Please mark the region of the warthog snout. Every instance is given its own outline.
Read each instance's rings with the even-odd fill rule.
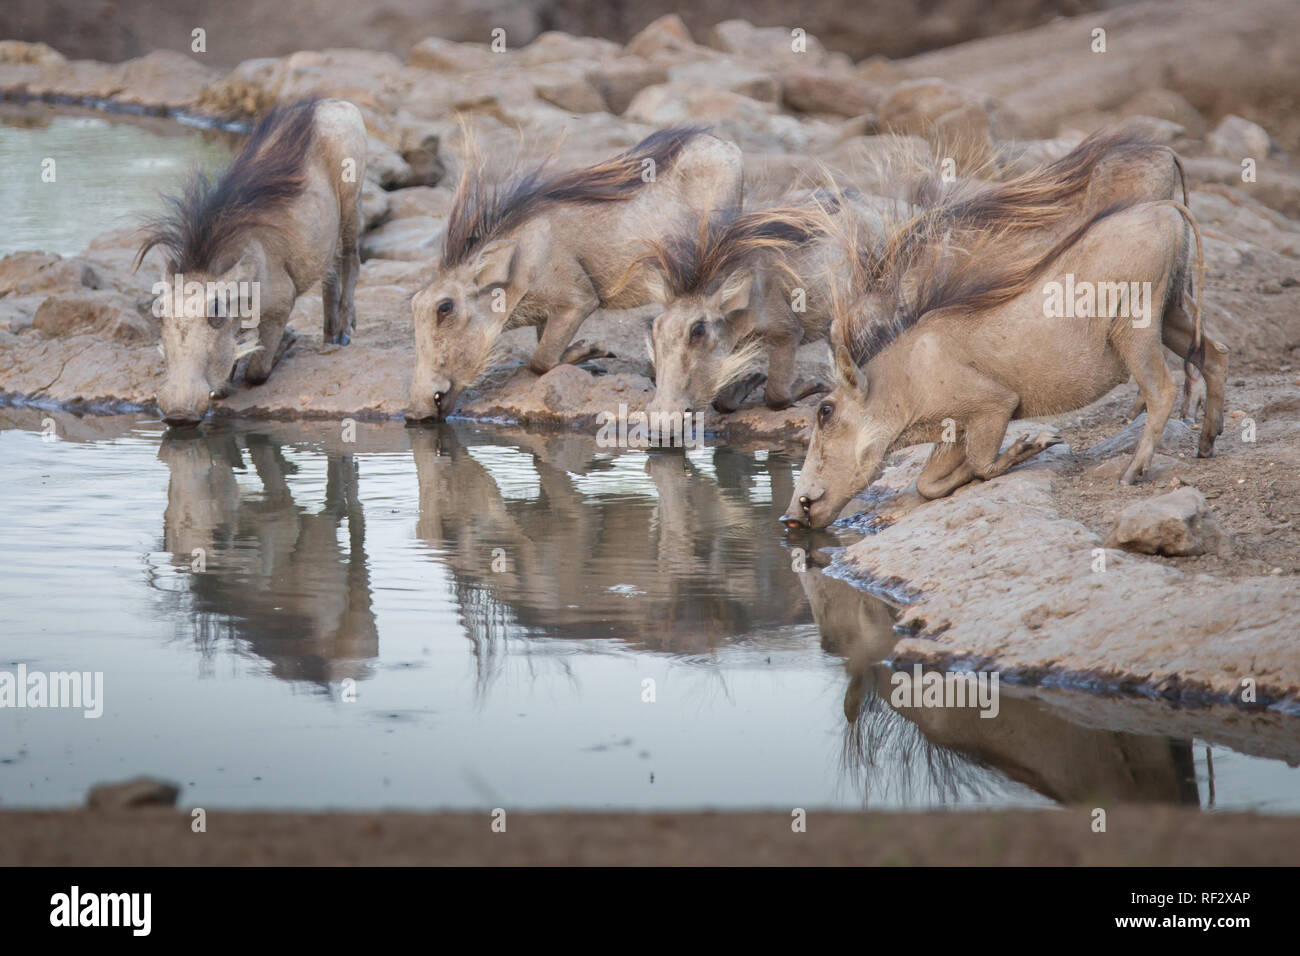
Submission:
[[[182,390],[166,387],[155,397],[160,416],[167,425],[174,427],[192,427],[201,423],[214,401],[220,397],[218,392],[212,390],[186,389]]]
[[[813,511],[815,507],[825,494],[825,488],[814,490],[805,494],[798,494],[787,509],[786,513],[779,519],[787,528],[792,530],[809,529],[822,526],[825,522],[818,523],[814,521]]]
[[[458,392],[449,379],[434,379],[430,386],[412,390],[411,402],[406,414],[407,421],[442,421],[453,410]]]

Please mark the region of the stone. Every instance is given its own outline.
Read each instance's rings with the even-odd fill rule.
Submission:
[[[425,216],[414,216],[390,220],[365,236],[361,242],[361,259],[381,258],[411,261],[431,258],[435,253],[446,225],[440,220]]]
[[[146,344],[158,340],[157,325],[146,320],[131,299],[122,293],[111,290],[88,290],[81,292],[63,293],[49,296],[36,311],[32,321],[32,327],[46,337],[60,338],[87,331],[92,331],[104,338],[125,344]]]
[[[1119,432],[1099,442],[1084,452],[1086,457],[1098,459],[1106,458],[1134,450],[1145,426],[1146,414],[1143,412]],[[1157,446],[1172,450],[1181,444],[1190,443],[1194,432],[1188,424],[1176,418],[1171,417],[1165,427]]]
[[[800,112],[827,113],[848,117],[854,117],[873,112],[878,108],[885,95],[883,89],[853,75],[821,70],[792,70],[782,74],[782,103],[788,109]]]
[[[180,792],[179,785],[147,777],[138,777],[121,783],[97,785],[90,790],[87,797],[87,807],[96,810],[118,810],[145,807],[174,807]]]
[[[1267,131],[1257,124],[1236,115],[1228,114],[1207,138],[1207,144],[1212,152],[1221,157],[1238,161],[1245,158],[1261,159],[1269,155],[1272,148],[1272,140]]]
[[[1191,556],[1220,551],[1227,543],[1225,534],[1211,511],[1203,494],[1192,486],[1186,486],[1169,493],[1133,503],[1121,512],[1106,543],[1106,547],[1116,547],[1139,553],[1172,556]]]

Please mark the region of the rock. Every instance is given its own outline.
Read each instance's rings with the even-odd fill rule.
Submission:
[[[1162,483],[1167,484],[1169,479],[1175,478],[1186,471],[1184,464],[1178,459],[1157,452],[1141,481],[1148,484]],[[1089,474],[1098,479],[1109,482],[1117,482],[1130,465],[1130,459],[1126,456],[1117,456],[1108,459],[1089,469]]]
[[[620,44],[606,39],[590,36],[573,36],[559,31],[549,31],[542,34],[525,47],[515,52],[513,56],[514,61],[525,68],[550,64],[589,60],[600,62],[612,60],[620,56],[622,51]]]
[[[373,136],[369,136],[366,149],[366,163],[365,176],[385,189],[393,189],[415,184],[408,181],[414,177],[410,166],[393,147]]]
[[[120,292],[109,290],[95,290],[51,295],[37,309],[32,321],[32,327],[46,337],[57,338],[91,330],[103,338],[125,344],[148,344],[158,340],[157,324],[146,320],[132,300]]]
[[[363,220],[363,230],[372,229],[385,220],[390,214],[390,203],[389,194],[371,178],[365,177],[362,186],[361,204]]]
[[[97,810],[116,810],[155,806],[169,807],[174,806],[180,792],[179,785],[147,777],[139,777],[121,783],[97,785],[90,790],[87,797],[87,807]]]
[[[0,258],[0,297],[14,292],[22,284],[28,284],[34,277],[51,266],[64,261],[58,254],[32,251],[19,251]]]
[[[778,114],[772,105],[724,90],[672,82],[643,89],[624,112],[626,118],[652,126],[663,127],[694,122],[714,124],[714,134],[734,141],[745,151],[801,151],[808,148],[813,124],[801,122],[793,117]]]
[[[441,239],[445,226],[441,220],[426,216],[413,216],[389,221],[365,236],[361,244],[361,259],[381,258],[413,261],[432,257]]]
[[[1106,543],[1106,547],[1117,547],[1138,553],[1174,556],[1190,556],[1220,551],[1227,543],[1226,537],[1216,518],[1209,510],[1205,497],[1195,488],[1188,486],[1169,493],[1133,503],[1121,512]]]
[[[824,113],[853,117],[873,112],[878,108],[885,94],[883,89],[851,74],[821,70],[793,70],[782,74],[782,102],[786,108],[799,112]]]
[[[543,410],[551,412],[561,412],[565,410],[584,407],[593,382],[592,375],[574,365],[564,364],[555,367],[537,380],[529,394],[531,401],[539,404]]]
[[[459,43],[433,36],[420,41],[412,47],[408,55],[408,63],[414,67],[448,73],[462,73],[490,69],[500,66],[509,53],[493,53],[485,43]]]
[[[1152,117],[1173,123],[1184,128],[1188,135],[1196,137],[1204,136],[1206,128],[1205,120],[1191,103],[1179,93],[1168,89],[1153,87],[1140,92],[1128,100],[1117,112],[1122,117],[1141,116]]]
[[[418,216],[445,218],[449,213],[454,194],[452,189],[446,186],[416,186],[393,191],[385,194],[388,200],[391,218],[395,220]]]
[[[603,112],[606,108],[606,100],[588,74],[580,65],[576,67],[567,64],[553,66],[530,73],[535,93],[539,99],[572,113],[590,113]]]
[[[626,44],[624,52],[629,55],[642,57],[658,61],[673,60],[692,55],[704,49],[696,44],[681,17],[674,13],[662,16],[652,22]]]
[[[787,68],[816,70],[830,68],[845,70],[851,62],[844,55],[828,53],[819,39],[804,32],[797,38],[802,49],[796,51],[796,37],[793,31],[785,27],[757,27],[744,20],[735,19],[716,23],[709,32],[705,42],[712,48],[776,70]]]
[[[668,82],[668,69],[637,57],[625,56],[601,66],[589,73],[589,78],[604,100],[609,111],[615,114],[622,114],[641,90],[654,85]]]
[[[406,182],[406,186],[434,186],[446,176],[446,166],[441,155],[441,138],[438,132],[429,128],[417,128],[407,124],[401,129],[399,153],[410,169],[410,176]]]
[[[1146,423],[1146,413],[1144,412],[1119,432],[1093,446],[1083,453],[1086,457],[1100,459],[1130,451],[1135,448]],[[1181,443],[1191,442],[1193,432],[1188,424],[1172,416],[1166,425],[1157,447],[1173,449]]]
[[[119,65],[94,95],[113,98],[116,102],[133,105],[178,109],[197,106],[205,88],[217,80],[221,74],[188,56],[171,50],[159,50]]]
[[[1245,158],[1261,159],[1269,155],[1272,148],[1271,136],[1260,126],[1239,116],[1228,114],[1207,138],[1207,144],[1212,152],[1222,157],[1238,161]]]
[[[878,54],[870,57],[857,64],[854,68],[854,72],[858,77],[878,86],[892,86],[903,82],[911,78],[911,74],[903,67],[884,56]]]
[[[12,40],[2,40],[0,44],[0,64],[51,66],[57,66],[65,63],[66,59],[61,53],[44,43],[34,43]]]
[[[714,88],[731,92],[765,103],[777,104],[780,100],[781,88],[776,77],[762,69],[753,68],[731,59],[713,61],[693,62],[672,66],[669,71],[670,82]]]
[[[936,78],[908,80],[894,87],[879,107],[879,122],[882,130],[899,134],[920,136],[935,144],[951,149],[960,169],[980,165],[990,159],[993,153],[994,105],[992,98],[968,91]]]

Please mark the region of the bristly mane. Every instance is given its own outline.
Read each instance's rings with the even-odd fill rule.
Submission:
[[[173,272],[200,272],[210,270],[214,262],[237,238],[251,228],[273,225],[287,203],[300,196],[305,186],[306,160],[314,140],[316,99],[306,99],[287,106],[277,106],[260,121],[234,161],[212,181],[201,170],[193,173],[182,194],[163,197],[169,212],[147,221],[144,226],[145,239],[134,261],[137,269],[151,249],[158,245],[167,251],[169,269]]]
[[[668,169],[691,139],[705,132],[705,127],[693,126],[657,131],[626,151],[595,166],[549,175],[545,163],[523,173],[500,181],[488,179],[482,162],[472,157],[466,164],[449,213],[442,257],[442,268],[450,268],[467,261],[478,248],[558,204],[588,204],[621,201],[634,197],[647,182],[643,175],[646,160],[651,160],[657,176]]]
[[[1097,222],[1139,201],[1128,199],[1099,212],[1041,253],[1034,243],[1037,231],[1062,222],[1080,210],[1079,199],[1098,163],[1114,154],[1158,145],[1130,131],[1094,133],[1059,160],[999,184],[967,181],[923,200],[910,216],[887,224],[883,235],[869,241],[854,236],[850,293],[833,303],[832,345],[845,344],[857,364],[863,365],[928,313],[956,309],[971,313],[993,308],[1019,296],[1057,258]],[[873,296],[875,304],[891,313],[885,316],[866,316],[853,304],[864,296]]]
[[[619,284],[620,288],[639,269],[646,267],[658,270],[664,277],[666,291],[673,298],[712,293],[736,270],[764,252],[774,252],[779,256],[778,267],[784,264],[783,257],[797,247],[823,234],[823,216],[834,214],[839,204],[839,196],[819,194],[805,203],[785,203],[743,213],[733,209],[702,215],[697,224],[687,224],[661,237],[641,241],[645,251],[630,265]]]

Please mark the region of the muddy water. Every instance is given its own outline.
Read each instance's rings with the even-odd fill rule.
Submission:
[[[146,773],[181,782],[188,807],[665,808],[1020,806],[1145,801],[1300,811],[1294,735],[1268,723],[1238,752],[1215,742],[1217,723],[1191,736],[1174,711],[1060,691],[1040,694],[1003,686],[997,718],[891,704],[892,608],[811,565],[801,573],[775,521],[798,464],[779,455],[708,449],[682,455],[608,452],[585,436],[361,423],[349,442],[338,424],[210,424],[202,432],[166,433],[155,421],[125,416],[80,418],[26,408],[0,411],[0,670],[103,672],[103,716],[90,720],[74,709],[0,709],[0,801],[11,807],[78,803],[92,783]],[[1232,711],[1222,719],[1238,741],[1252,718]]]
[[[166,119],[133,118],[38,104],[20,105],[4,102],[0,107],[0,195],[4,227],[0,232],[0,255],[20,250],[36,250],[67,255],[83,251],[93,237],[108,231],[137,225],[140,215],[159,211],[159,190],[175,190],[192,168],[214,169],[230,158],[233,136],[215,131],[195,132]]]

